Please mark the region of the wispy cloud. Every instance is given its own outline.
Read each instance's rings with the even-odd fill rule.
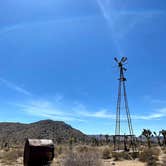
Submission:
[[[104,119],[115,119],[116,116],[114,114],[110,114],[108,111],[103,109],[104,110],[100,110],[95,112],[82,111],[78,111],[78,114],[83,117],[97,118]]]
[[[141,115],[136,115],[132,116],[132,119],[139,120],[151,120],[160,119],[164,117],[166,117],[166,111],[165,113],[161,113],[160,111],[156,112],[155,112],[151,114],[146,116],[147,115],[139,116]]]
[[[153,99],[150,101],[154,104],[166,104],[166,100],[157,99]]]
[[[77,110],[77,114],[83,117],[95,118],[104,119],[111,119],[115,120],[116,119],[116,115],[113,111],[105,109],[101,109],[95,112],[93,111],[88,111],[85,106],[81,105],[80,105],[76,107],[75,106],[75,110]],[[131,118],[135,120],[151,120],[160,119],[166,117],[166,108],[162,108],[152,112],[151,114],[145,115],[131,115]],[[122,120],[126,120],[126,115],[123,113],[121,116],[121,118]]]
[[[38,100],[34,100],[28,101],[23,104],[17,104],[17,105],[21,111],[25,111],[24,112],[33,116],[43,117],[55,120],[68,121],[78,121],[83,122],[88,120],[89,119],[104,119],[108,120],[110,119],[115,120],[116,116],[115,112],[107,109],[90,110],[85,105],[81,104],[77,104],[65,105],[62,100],[59,104],[59,101],[53,100],[55,101],[42,100]],[[150,114],[146,115],[131,115],[132,120],[157,120],[166,117],[166,108],[162,108],[154,111]],[[121,119],[122,121],[126,121],[126,116],[123,112],[123,114],[121,114]]]
[[[20,93],[24,95],[31,96],[32,94],[27,90],[9,81],[5,79],[1,78],[0,77],[0,82],[9,88],[16,91],[16,92]]]
[[[114,42],[117,48],[121,55],[121,49],[122,49],[120,44],[121,40],[121,39],[125,38],[128,34],[133,32],[134,28],[141,24],[147,24],[148,22],[148,20],[156,18],[156,16],[160,16],[166,13],[165,11],[156,9],[150,10],[142,10],[138,11],[134,10],[130,10],[128,7],[128,2],[126,2],[122,3],[122,5],[117,7],[118,2],[117,4],[116,0],[97,0],[97,2],[102,14],[104,17],[110,28],[111,35]]]
[[[144,97],[143,95],[143,99],[144,101],[154,105],[162,105],[162,106],[166,105],[166,100],[164,99],[157,98],[153,98],[153,97],[149,95],[145,95]]]
[[[24,22],[17,24],[5,26],[1,28],[0,29],[0,36],[9,32],[26,28],[26,27],[30,27],[34,26],[32,27],[38,26],[43,27],[41,26],[50,24],[59,23],[72,23],[78,21],[84,21],[90,19],[92,19],[96,17],[96,15],[91,15],[87,16],[83,16],[69,17],[62,17],[54,19],[46,20],[40,20],[28,22]]]
[[[17,104],[17,105],[20,109],[21,110],[31,115],[41,117],[50,118],[54,120],[71,121],[83,121],[83,120],[76,116],[71,112],[69,112],[65,109],[59,108],[58,107],[56,104],[56,103],[44,100],[32,100],[34,101],[30,101],[25,104]]]

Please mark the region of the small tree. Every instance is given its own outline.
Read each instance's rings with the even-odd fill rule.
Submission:
[[[109,141],[109,135],[106,134],[105,137],[106,144],[108,145]]]
[[[161,146],[160,136],[161,132],[159,132],[158,136],[156,132],[153,132],[157,139],[158,145]]]
[[[152,135],[152,132],[148,129],[143,129],[142,135],[146,137],[148,146],[149,149],[151,147],[151,143],[150,139]]]
[[[99,137],[99,144],[102,145],[103,145],[103,141],[102,134],[100,134]]]
[[[92,138],[92,145],[97,146],[99,146],[99,142],[97,138],[93,137]]]
[[[166,145],[166,130],[163,130],[159,132],[163,135],[164,142],[163,140],[163,143],[165,147]]]
[[[73,149],[74,137],[71,137],[69,140],[69,149],[72,150]]]

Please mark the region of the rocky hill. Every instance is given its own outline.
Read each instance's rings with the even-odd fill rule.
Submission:
[[[55,142],[53,143],[68,143],[71,138],[75,138],[73,139],[78,142],[83,141],[88,141],[89,137],[78,130],[77,130],[73,128],[69,125],[65,123],[60,121],[45,120],[37,122],[28,124],[14,123],[0,123],[0,147],[5,148],[3,147],[9,146],[9,147],[13,146],[24,145],[26,138],[30,138],[45,139],[51,139]]]

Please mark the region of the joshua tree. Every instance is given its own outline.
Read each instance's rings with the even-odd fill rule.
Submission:
[[[74,137],[71,137],[69,140],[69,149],[72,150],[73,149]]]
[[[143,129],[142,135],[146,137],[148,146],[150,149],[151,146],[150,137],[151,139],[152,133],[149,129]]]
[[[105,137],[106,143],[108,146],[109,140],[109,135],[106,134]]]
[[[160,145],[161,147],[160,136],[161,132],[159,132],[158,136],[156,132],[153,132],[157,139],[159,147]]]
[[[163,140],[163,143],[165,147],[166,145],[166,130],[163,130],[159,132],[163,135],[164,142]]]
[[[103,137],[102,139],[102,134],[100,134],[99,137],[99,141],[100,145],[103,145],[103,140],[102,142]]]
[[[92,145],[97,146],[99,146],[99,142],[97,138],[93,137],[92,138]]]

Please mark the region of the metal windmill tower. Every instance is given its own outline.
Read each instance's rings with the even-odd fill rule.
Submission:
[[[116,118],[115,136],[114,145],[115,150],[119,150],[120,149],[119,145],[120,146],[121,139],[125,136],[123,135],[122,137],[121,130],[121,111],[122,95],[124,99],[125,112],[126,112],[128,128],[129,132],[129,136],[128,134],[127,137],[130,137],[130,144],[132,147],[132,149],[134,149],[133,144],[134,135],[133,131],[131,118],[129,110],[127,97],[126,88],[126,84],[125,86],[126,79],[124,75],[124,72],[128,71],[127,70],[124,66],[124,65],[127,61],[127,57],[122,57],[120,61],[116,58],[113,59],[117,62],[119,68],[120,74],[119,80],[118,97],[117,103]],[[126,139],[126,136],[125,137]]]

